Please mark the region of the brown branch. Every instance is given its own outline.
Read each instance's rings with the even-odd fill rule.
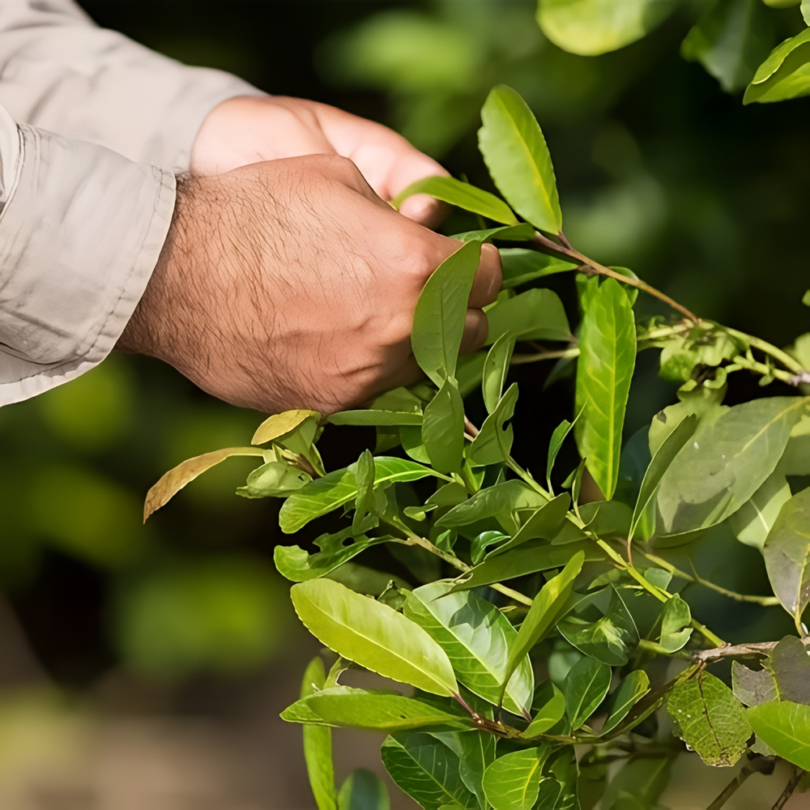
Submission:
[[[465,414],[464,420],[465,432],[474,439],[479,435],[480,431],[468,418]]]
[[[801,769],[796,769],[793,775],[787,784],[783,792],[773,806],[772,810],[782,810],[795,791],[800,781],[806,772]]]
[[[718,810],[726,804],[726,803],[748,778],[755,773],[761,773],[769,775],[773,772],[775,764],[773,760],[761,756],[757,756],[741,769],[735,777],[709,806],[706,810]]]
[[[751,657],[768,655],[776,646],[779,642],[773,641],[769,642],[750,643],[737,645],[727,645],[722,647],[695,652],[692,656],[693,660],[704,665],[726,658],[737,657]],[[810,636],[801,639],[806,646],[810,645]]]

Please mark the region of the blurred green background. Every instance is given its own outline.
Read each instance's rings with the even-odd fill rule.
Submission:
[[[145,526],[140,525],[143,496],[162,473],[186,457],[248,441],[262,416],[217,403],[158,362],[115,356],[81,379],[29,402],[0,409],[0,587],[0,806],[11,810],[89,808],[310,808],[299,751],[299,732],[278,722],[276,714],[294,698],[305,659],[318,649],[293,620],[285,583],[272,568],[278,504],[236,498],[251,460],[232,460],[198,480]],[[554,157],[569,240],[604,264],[623,264],[701,314],[784,345],[810,329],[810,311],[800,301],[810,283],[807,217],[810,212],[810,101],[742,108],[740,96],[727,96],[699,66],[680,60],[678,46],[694,18],[688,6],[647,39],[614,54],[589,59],[568,55],[545,41],[534,21],[534,0],[196,0],[91,0],[82,5],[97,21],[184,62],[228,69],[270,92],[312,98],[387,123],[444,163],[452,173],[489,187],[476,144],[477,114],[490,86],[503,81],[520,91],[538,115]],[[517,421],[521,461],[530,465],[571,405],[571,388],[564,383],[541,395],[547,369],[523,365],[516,374],[523,394]],[[749,592],[763,586],[759,556],[728,542],[699,550],[703,575]],[[746,640],[778,636],[780,620],[696,593],[697,616],[723,631],[747,620]],[[656,380],[655,356],[640,362],[627,428],[629,436],[674,398],[674,388]],[[372,439],[365,431],[329,428],[322,444],[328,467],[346,464]],[[375,761],[377,740],[348,735],[339,755],[341,770]],[[772,13],[774,24],[785,37],[803,27],[797,10]],[[756,384],[740,380],[729,394],[732,401],[756,395]],[[446,232],[465,229],[471,223],[455,214]],[[738,572],[726,565],[730,553],[746,560]],[[729,807],[759,807],[757,796]],[[573,292],[559,287],[574,315]]]

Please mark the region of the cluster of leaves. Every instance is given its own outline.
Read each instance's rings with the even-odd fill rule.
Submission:
[[[393,780],[423,808],[530,808],[653,807],[666,784],[673,755],[686,744],[711,766],[732,766],[746,755],[760,762],[779,757],[810,770],[810,697],[803,613],[810,599],[810,397],[799,392],[810,380],[810,335],[788,350],[699,318],[625,269],[604,267],[578,252],[565,238],[553,167],[540,127],[519,95],[503,85],[492,91],[483,108],[480,149],[501,198],[450,177],[418,181],[401,195],[428,193],[481,217],[481,229],[457,235],[461,247],[430,277],[416,307],[412,344],[427,381],[387,393],[367,409],[328,415],[300,409],[269,417],[247,446],[194,458],[167,474],[148,495],[147,516],[197,475],[231,455],[261,456],[240,495],[283,498],[279,526],[289,535],[329,513],[343,512],[346,528],[317,538],[315,553],[294,545],[275,548],[275,566],[293,584],[290,595],[300,620],[333,656],[329,672],[318,657],[306,671],[301,698],[283,713],[284,720],[303,724],[306,759],[318,808],[387,808],[387,794],[375,776],[359,770],[337,791],[331,763],[331,727],[350,727],[388,732],[381,757]],[[554,430],[540,482],[512,457],[518,385],[507,385],[511,365],[554,359],[577,378],[574,414]],[[774,596],[740,596],[679,569],[667,559],[668,551],[721,528],[762,551]],[[798,634],[769,643],[730,646],[694,618],[679,590],[684,582],[697,582],[727,595],[789,612]],[[661,374],[681,382],[678,399],[622,447],[625,413],[638,351],[661,349]],[[489,312],[489,348],[459,359],[466,308],[483,242],[503,243],[504,289]],[[344,469],[326,472],[316,444],[326,424],[375,426],[378,446]],[[729,375],[745,369],[766,385],[780,380],[787,395],[762,398],[731,407],[723,404]],[[560,272],[575,276],[582,315],[573,330],[560,298],[541,281]],[[412,693],[354,688],[341,682],[352,668],[362,668],[414,689]],[[633,309],[640,289],[675,307],[675,318],[639,321]],[[358,564],[360,554],[382,545],[411,580]],[[582,459],[555,490],[555,464],[571,435]],[[488,415],[479,430],[465,415],[464,396],[480,386]],[[732,685],[707,671],[709,665],[734,660]],[[675,736],[654,721],[666,701]],[[584,499],[586,473],[600,494]]]
[[[806,29],[777,45],[775,20],[766,7],[781,9],[800,7],[801,18],[797,13],[792,23],[810,25],[810,2],[806,0],[712,0],[692,5],[700,9],[696,22],[682,43],[681,54],[685,59],[699,62],[729,92],[745,88],[744,104],[781,101],[810,94],[810,30]],[[539,0],[538,23],[547,37],[564,50],[584,56],[592,56],[616,50],[645,37],[684,4],[681,0]]]

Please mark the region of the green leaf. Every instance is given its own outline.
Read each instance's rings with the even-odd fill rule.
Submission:
[[[586,460],[589,471],[607,500],[611,499],[617,486],[622,434],[626,408],[636,357],[635,323],[631,306],[619,283],[609,278],[598,289],[584,314],[580,331],[580,347],[576,383],[577,410],[583,412],[574,428],[581,457]]]
[[[541,0],[538,13],[538,21],[543,32],[555,45],[569,52],[584,56],[594,56],[617,50],[642,38],[664,21],[678,5],[678,0],[617,0]]]
[[[493,181],[514,210],[540,230],[557,235],[562,229],[562,218],[552,161],[542,132],[533,114],[518,93],[504,85],[499,85],[491,91],[481,111],[483,125],[479,132],[479,147]]]
[[[804,294],[802,298],[802,304],[806,306],[810,306],[810,290],[807,290]],[[810,11],[810,3],[808,3],[808,8]]]
[[[751,728],[744,709],[732,692],[721,680],[702,670],[694,677],[676,684],[668,698],[668,711],[680,728],[680,737],[699,754],[702,760],[709,765],[723,767],[733,766],[747,750],[747,739],[751,736]]]
[[[570,327],[562,302],[557,294],[547,289],[530,289],[511,298],[500,301],[486,312],[489,328],[488,344],[492,344],[505,335],[510,335],[519,340],[544,340],[569,342],[572,338]]]
[[[810,489],[806,489],[791,498],[783,507],[767,538],[763,550],[768,575],[773,591],[786,611],[799,620],[810,599],[810,523]]]
[[[338,412],[327,417],[326,422],[336,425],[383,426],[422,425],[422,414],[417,412],[401,412],[370,409],[368,410],[357,410]]]
[[[601,805],[602,810],[647,810],[660,807],[658,799],[670,780],[670,774],[674,757],[651,758],[630,759],[612,779],[607,787]]]
[[[310,784],[318,810],[335,810],[337,802],[332,754],[332,742],[331,731],[327,728],[306,724],[303,729],[303,741],[304,755]],[[303,678],[300,695],[302,699],[315,693],[323,688],[326,678],[323,661],[319,656],[310,661]]]
[[[804,20],[807,25],[810,26],[810,0],[802,0],[801,5],[801,12]]]
[[[751,83],[746,90],[743,101],[744,104],[774,102],[804,96],[810,93],[810,29],[806,29],[796,36],[783,42],[775,48],[767,59],[759,67]]]
[[[552,540],[558,533],[564,522],[571,505],[571,498],[567,493],[563,493],[541,507],[530,516],[516,534],[507,542],[492,551],[488,556],[490,558],[509,551],[531,540],[538,539]]]
[[[633,512],[628,540],[632,540],[640,523],[657,495],[661,480],[674,459],[688,440],[692,437],[698,425],[698,418],[694,415],[689,415],[672,431],[658,450],[652,460],[645,474]]]
[[[256,431],[251,441],[252,445],[260,445],[283,438],[307,423],[309,430],[313,436],[321,417],[320,412],[298,409],[300,410],[292,410],[273,415],[264,421]]]
[[[552,471],[558,455],[565,440],[573,427],[574,423],[564,420],[554,431],[550,440],[547,458],[547,482],[549,491],[552,491],[551,480]]]
[[[791,489],[786,477],[785,462],[780,462],[775,470],[749,500],[736,512],[728,518],[728,525],[740,542],[761,550],[783,507],[791,499]]]
[[[765,661],[764,665],[773,677],[778,699],[795,703],[810,705],[810,662],[805,645],[800,639],[794,636],[787,636],[779,642]]]
[[[452,237],[464,242],[475,241],[489,242],[495,239],[503,241],[511,241],[518,242],[529,241],[534,237],[536,232],[533,226],[528,223],[522,223],[518,225],[506,226],[465,232],[452,235]]]
[[[461,472],[464,450],[464,405],[455,380],[446,379],[434,399],[428,404],[425,410],[422,434],[424,445],[432,466],[440,472]]]
[[[458,739],[460,751],[460,775],[466,787],[477,797],[479,806],[483,810],[487,810],[486,800],[483,785],[483,776],[486,769],[495,759],[497,738],[491,734],[479,732],[471,734],[459,734]]]
[[[750,669],[737,661],[732,661],[732,687],[735,697],[746,706],[753,706],[779,699],[774,677],[767,669],[755,670]]]
[[[507,656],[518,635],[506,617],[491,603],[470,592],[450,593],[453,583],[435,582],[416,589],[408,594],[404,615],[421,626],[447,653],[459,681],[476,695],[497,706],[506,669]],[[529,661],[525,659],[508,683],[503,707],[514,714],[526,715],[531,702],[534,686],[533,673]]]
[[[558,630],[569,643],[585,654],[611,666],[622,666],[628,663],[629,655],[639,643],[639,636],[637,627],[620,594],[614,587],[610,586],[600,592],[592,593],[575,606],[574,610],[558,625]]]
[[[505,248],[500,251],[502,264],[503,280],[503,289],[509,289],[543,277],[576,269],[577,264],[531,250],[522,248]]]
[[[611,675],[611,668],[607,664],[585,655],[571,669],[566,677],[564,689],[566,701],[566,711],[573,731],[581,727],[594,712],[602,702],[607,694],[610,685]]]
[[[630,711],[650,690],[649,676],[642,670],[637,670],[629,673],[616,690],[611,699],[607,719],[601,730],[600,734],[605,735],[614,729],[626,718]]]
[[[454,206],[507,225],[518,225],[518,221],[507,204],[494,195],[460,180],[450,177],[436,176],[417,180],[397,195],[391,203],[398,210],[404,200],[416,194],[426,194]]]
[[[527,658],[529,651],[555,627],[571,594],[574,581],[581,571],[585,558],[584,552],[578,552],[569,559],[562,572],[548,581],[534,599],[530,608],[520,627],[517,638],[511,648],[501,689],[502,693],[506,683],[520,664]]]
[[[342,686],[337,686],[316,692],[294,703],[281,714],[281,718],[287,722],[304,723],[390,732],[426,728],[450,730],[467,730],[473,727],[467,715],[455,714],[422,701],[392,693],[365,690]]]
[[[678,534],[708,527],[723,521],[748,501],[774,471],[785,449],[792,429],[808,408],[808,400],[800,397],[779,397],[756,400],[736,406],[726,412],[712,425],[702,420],[697,432],[678,454],[663,476],[657,499],[662,534]]]
[[[544,745],[539,747],[509,753],[495,760],[484,773],[483,784],[487,800],[494,810],[531,810],[538,798],[539,784],[543,767],[551,752],[551,746]]]
[[[342,585],[326,579],[316,579],[294,585],[291,589],[293,604],[300,619],[313,635],[344,658],[391,679],[410,684],[428,693],[450,696],[457,694],[458,689],[451,665],[444,651],[423,629],[388,606],[357,594]]]
[[[200,475],[228,458],[242,456],[254,456],[263,457],[264,451],[259,448],[249,447],[234,447],[211,452],[186,460],[165,474],[161,478],[147,493],[144,508],[144,522],[148,519],[152,514],[167,503],[177,492]]]
[[[459,757],[441,742],[430,735],[419,733],[406,733],[388,737],[381,748],[382,761],[394,782],[421,806],[427,810],[437,810],[446,805],[465,808],[475,806],[474,799],[463,783],[459,771]]]
[[[752,80],[760,63],[766,58],[773,43],[773,32],[770,16],[761,0],[719,0],[708,9],[689,32],[681,47],[681,54],[685,59],[700,62],[711,76],[717,78],[725,92],[734,92],[743,88]]]
[[[669,599],[665,605],[662,620],[660,643],[662,648],[668,653],[673,653],[683,648],[688,641],[692,634],[691,621],[691,612],[689,606],[681,597],[676,594]]]
[[[579,552],[583,552],[586,561],[601,560],[605,558],[604,552],[591,541],[581,541],[563,545],[549,545],[544,542],[529,542],[504,554],[487,559],[462,577],[453,588],[454,592],[505,581],[520,576],[561,567],[566,564]]]
[[[488,353],[485,361],[482,385],[485,406],[489,414],[493,413],[500,402],[508,373],[515,344],[515,340],[510,334],[503,334],[494,344]]]
[[[483,466],[507,461],[510,456],[514,436],[512,426],[505,426],[506,422],[513,417],[518,394],[518,386],[514,382],[501,399],[494,411],[484,422],[478,435],[474,440],[468,451],[468,458],[472,464]]]
[[[284,533],[295,533],[311,521],[355,500],[358,493],[356,477],[356,464],[312,481],[288,497],[282,506],[279,516],[279,525]],[[438,474],[429,468],[411,461],[390,457],[375,457],[375,488],[385,487],[397,482],[410,482]]]
[[[805,770],[810,770],[810,706],[786,702],[769,702],[747,709],[747,718],[759,738],[781,757],[791,763]]]
[[[340,789],[338,796],[338,810],[390,810],[390,801],[386,786],[376,775],[365,769],[357,769],[347,777]]]
[[[312,481],[312,477],[307,473],[293,466],[287,461],[271,450],[264,451],[265,456],[273,454],[273,458],[251,472],[246,481],[246,486],[237,488],[237,494],[249,498],[286,497]]]
[[[412,348],[417,362],[426,375],[440,388],[447,378],[454,378],[464,329],[468,303],[481,252],[481,242],[475,241],[465,244],[442,263],[426,282],[415,309],[412,337]]]
[[[522,738],[529,739],[544,733],[552,728],[564,717],[566,704],[564,695],[552,682],[547,682],[552,695],[541,706],[536,712],[531,723],[521,734]]]

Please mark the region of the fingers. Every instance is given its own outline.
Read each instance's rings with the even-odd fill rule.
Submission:
[[[461,354],[470,354],[482,348],[486,342],[488,335],[488,323],[485,313],[479,309],[469,309],[466,314],[464,335],[463,336],[460,350]]]
[[[494,302],[502,286],[502,266],[499,252],[495,246],[490,244],[484,244],[482,248],[481,257],[469,300],[469,306],[476,309],[480,309]]]

